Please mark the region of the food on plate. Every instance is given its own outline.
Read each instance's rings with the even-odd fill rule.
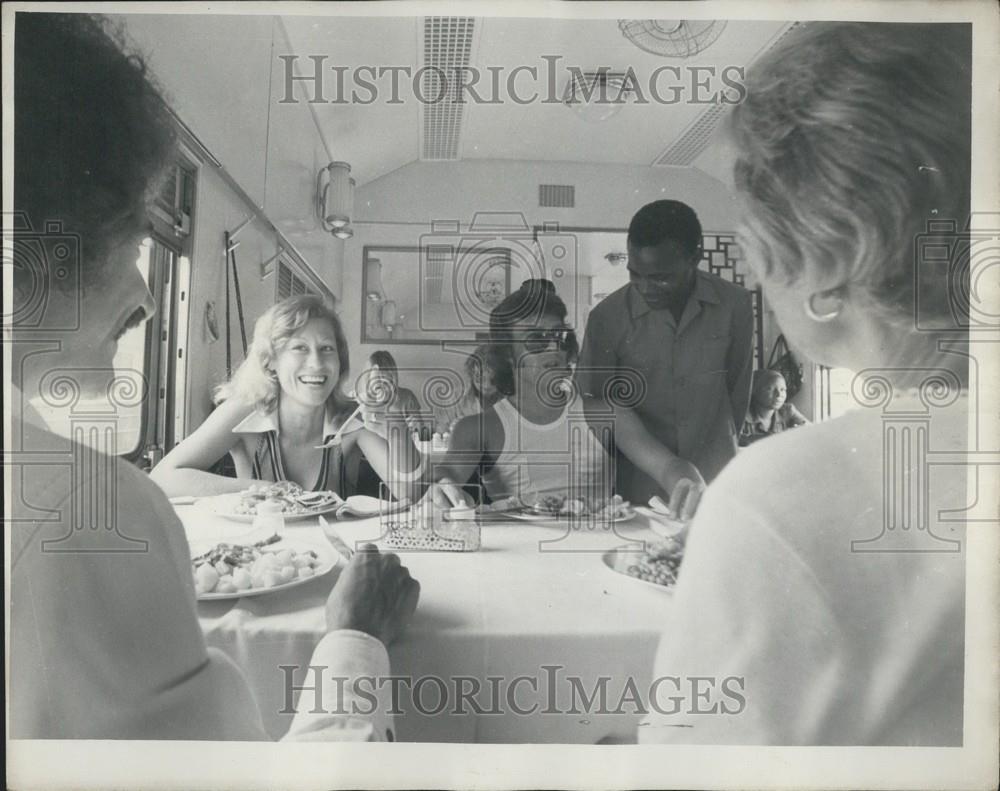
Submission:
[[[600,500],[589,502],[583,499],[566,497],[561,495],[545,495],[540,497],[534,502],[532,509],[537,513],[555,516],[592,516],[598,519],[618,520],[630,518],[634,514],[629,502],[615,494],[610,500]]]
[[[609,519],[623,519],[630,518],[634,513],[629,502],[625,500],[616,494],[597,511],[598,516]]]
[[[219,543],[207,552],[192,559],[193,570],[197,595],[212,593],[233,593],[271,587],[314,576],[320,563],[317,554],[311,550],[299,551],[288,548],[273,550],[267,548],[276,539],[272,538],[250,545]]]
[[[546,514],[557,515],[564,513],[564,504],[568,501],[567,497],[559,495],[543,495],[538,498],[533,505],[533,509],[537,512]],[[581,504],[580,501],[574,501]]]
[[[253,484],[247,489],[240,493],[240,500],[233,510],[238,515],[256,515],[258,506],[263,502],[268,501],[280,504],[283,514],[305,514],[340,504],[343,500],[333,491],[304,491],[300,485],[290,481],[281,481],[273,483],[262,482]]]
[[[477,506],[475,510],[480,513],[500,513],[525,509],[525,505],[521,498],[514,496],[501,498],[490,503]]]
[[[668,587],[676,584],[678,574],[683,555],[684,544],[680,541],[673,539],[667,539],[663,541],[648,544],[646,552],[636,553],[633,558],[630,554],[624,562],[624,572],[630,576],[649,582]]]

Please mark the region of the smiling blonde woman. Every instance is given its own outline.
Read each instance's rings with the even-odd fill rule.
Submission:
[[[391,432],[395,446],[393,457],[400,460],[401,469],[389,475],[388,425],[357,417],[349,419],[356,404],[342,392],[349,373],[348,349],[340,321],[332,307],[315,295],[288,297],[267,310],[255,324],[253,341],[246,359],[215,395],[220,405],[193,434],[173,449],[150,474],[169,495],[210,495],[244,490],[255,481],[292,481],[310,491],[335,491],[344,498],[355,493],[360,455],[367,459],[380,478],[397,480],[418,466],[419,457],[402,422],[402,430]],[[227,453],[233,457],[237,478],[229,478],[207,471]],[[343,428],[341,443],[323,447]]]

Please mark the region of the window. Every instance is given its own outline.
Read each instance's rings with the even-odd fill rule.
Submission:
[[[118,375],[131,376],[130,372],[136,372],[148,380],[146,372],[147,347],[150,341],[150,328],[147,324],[124,335],[119,341],[117,352],[113,361],[113,365]],[[131,406],[124,406],[119,409],[116,443],[116,449],[119,455],[131,455],[137,452],[144,436],[143,425],[144,406],[150,397],[148,391],[145,401]],[[153,245],[153,238],[146,238],[140,247],[140,252],[136,265],[146,282],[148,289],[150,282],[149,275],[151,254]]]
[[[856,374],[848,368],[831,368],[824,366],[816,366],[816,377],[814,413],[818,420],[828,420],[839,416],[856,407],[857,403],[851,393],[852,384]]]
[[[146,395],[140,404],[121,408],[118,419],[117,454],[135,459],[144,454],[154,460],[173,443],[175,434],[179,435],[178,422],[182,420],[185,378],[184,350],[187,320],[186,312],[189,271],[189,261],[178,249],[155,234],[142,243],[136,264],[145,279],[156,305],[156,314],[140,328],[127,333],[120,341],[113,365],[120,376],[144,379]]]
[[[176,234],[185,236],[190,234],[196,181],[196,170],[183,164],[178,164],[171,176],[165,179],[154,203],[154,210],[162,220],[171,226]]]
[[[137,265],[145,278],[156,307],[156,313],[144,326],[144,330],[136,330],[122,337],[114,363],[117,370],[131,369],[143,375],[147,393],[141,404],[124,410],[120,413],[117,452],[148,469],[185,433],[186,401],[186,357],[190,276],[191,237],[197,170],[194,160],[185,156],[175,167],[150,206],[149,214],[153,230],[141,246]]]

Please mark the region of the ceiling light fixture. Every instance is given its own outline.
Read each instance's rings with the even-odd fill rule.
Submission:
[[[607,120],[620,112],[633,97],[635,92],[625,73],[616,73],[604,69],[594,72],[575,72],[563,91],[562,102],[587,122],[601,122]]]
[[[342,239],[350,238],[354,233],[349,228],[353,212],[355,180],[350,177],[351,167],[347,162],[335,161],[319,171],[317,178],[316,204],[317,212],[325,230]]]

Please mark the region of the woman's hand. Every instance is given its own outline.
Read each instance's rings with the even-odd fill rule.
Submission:
[[[425,504],[429,500],[435,507],[443,509],[474,507],[475,503],[472,497],[456,484],[448,478],[441,478],[438,482],[431,485],[423,500]]]

